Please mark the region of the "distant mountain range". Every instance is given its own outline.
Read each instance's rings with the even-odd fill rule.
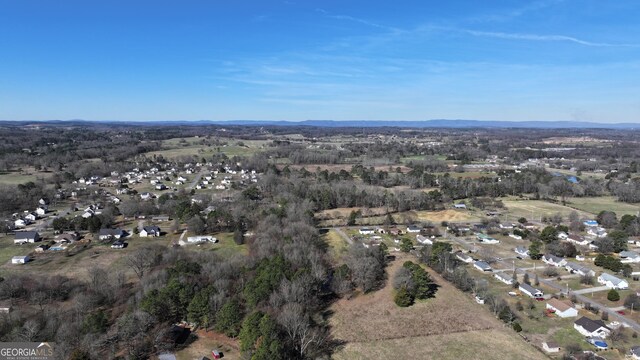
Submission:
[[[385,120],[350,120],[346,121],[326,120],[287,121],[269,120],[227,120],[223,121],[207,120],[188,121],[184,120],[160,121],[120,121],[58,120],[36,121],[0,121],[0,125],[27,125],[34,124],[77,125],[104,124],[161,126],[162,125],[234,125],[257,126],[263,125],[268,126],[293,126],[338,127],[390,127],[413,128],[520,128],[553,129],[569,128],[576,129],[640,129],[640,123],[601,123],[577,121],[502,121],[480,120],[458,120],[434,119],[421,121]]]

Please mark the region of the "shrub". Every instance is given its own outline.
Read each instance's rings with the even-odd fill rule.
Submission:
[[[613,302],[618,301],[620,300],[620,296],[618,292],[614,289],[612,289],[608,292],[607,297],[608,300]]]
[[[514,322],[512,326],[513,330],[517,332],[521,332],[522,331],[522,327],[521,326],[518,322]]]
[[[402,307],[406,307],[411,306],[414,302],[414,297],[412,293],[403,288],[399,290],[398,291],[394,297],[394,301],[398,306]]]

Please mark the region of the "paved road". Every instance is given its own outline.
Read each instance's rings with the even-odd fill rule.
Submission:
[[[606,286],[601,286],[597,287],[594,287],[585,289],[577,290],[573,290],[572,293],[577,294],[587,294],[602,291],[609,291],[610,289]]]
[[[187,188],[190,190],[195,188],[195,187],[200,181],[202,177],[205,173],[206,172],[205,170],[201,170],[195,177],[191,183]]]

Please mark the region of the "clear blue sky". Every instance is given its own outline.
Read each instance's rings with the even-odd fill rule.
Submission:
[[[640,0],[552,0],[530,1],[502,0],[437,1],[291,0],[282,1],[208,0],[137,1],[101,0],[0,0],[0,119],[181,120],[275,119],[280,120],[331,119],[419,120],[436,118],[502,120],[574,120],[608,122],[640,122]]]

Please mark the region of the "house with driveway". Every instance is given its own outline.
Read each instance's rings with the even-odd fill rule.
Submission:
[[[139,235],[142,237],[156,237],[160,236],[161,232],[160,228],[157,226],[144,226],[142,230],[140,231]]]
[[[490,265],[487,262],[483,261],[477,261],[474,263],[474,267],[479,270],[484,272],[488,272],[492,271],[492,269]]]
[[[564,266],[566,264],[566,260],[552,254],[546,254],[542,257],[542,261],[551,266],[558,267]]]
[[[620,259],[622,263],[639,263],[640,261],[640,254],[634,251],[623,251],[619,253]]]
[[[598,283],[599,283],[612,289],[617,289],[619,290],[628,289],[629,285],[627,281],[616,277],[607,273],[603,273],[597,279]]]
[[[587,337],[594,337],[605,338],[610,335],[611,331],[604,323],[602,320],[593,320],[586,317],[582,317],[574,322],[574,328],[581,334]]]
[[[577,274],[582,276],[589,275],[595,277],[595,271],[588,267],[574,262],[567,262],[565,266],[565,269],[571,273]]]
[[[563,301],[555,298],[552,298],[547,302],[546,307],[547,309],[552,311],[559,317],[563,318],[572,317],[577,317],[578,313],[577,309],[573,307],[573,304],[567,301]]]
[[[539,298],[543,296],[544,294],[542,291],[528,284],[524,283],[523,283],[519,285],[519,290],[530,297],[535,298]]]

